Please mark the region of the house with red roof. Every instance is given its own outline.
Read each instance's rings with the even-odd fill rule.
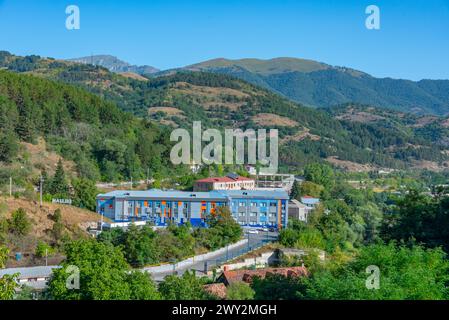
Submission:
[[[206,192],[214,190],[255,190],[255,180],[250,178],[244,177],[234,174],[230,174],[224,177],[214,177],[202,179],[195,181],[194,186],[194,192]]]
[[[248,284],[252,283],[254,277],[258,277],[264,279],[268,275],[280,275],[286,277],[293,277],[295,278],[308,276],[308,271],[305,267],[301,266],[296,267],[274,268],[267,268],[252,270],[236,270],[224,271],[218,279],[218,282],[224,283],[226,287],[233,283],[238,282],[243,282]]]

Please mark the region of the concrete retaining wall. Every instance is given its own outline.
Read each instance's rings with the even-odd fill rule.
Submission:
[[[219,271],[223,272],[224,271],[234,270],[256,266],[256,268],[261,268],[266,267],[270,265],[274,262],[277,261],[277,255],[275,251],[271,251],[263,253],[262,252],[261,256],[254,258],[249,258],[244,260],[244,261],[231,264],[222,265]]]
[[[179,262],[175,264],[166,264],[158,266],[143,268],[144,271],[151,273],[163,273],[170,272],[174,270],[174,268],[178,269],[187,268],[199,262],[203,261],[210,260],[224,253],[229,249],[230,250],[240,246],[244,246],[248,241],[248,239],[244,239],[228,246],[214,251],[192,257]]]

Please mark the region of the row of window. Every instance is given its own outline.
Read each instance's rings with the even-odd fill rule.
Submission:
[[[252,207],[267,207],[268,205],[268,203],[266,202],[251,202],[250,205]],[[235,205],[233,206],[245,207],[247,206],[247,202],[246,201],[242,201],[238,202],[235,201],[233,204]],[[275,202],[270,202],[269,205],[271,207],[277,207],[277,203]]]
[[[244,212],[241,212],[237,214],[239,215],[237,216],[241,217],[245,217],[248,215]],[[266,219],[267,215],[267,213],[259,213],[259,217],[263,218],[264,216]],[[250,212],[249,215],[251,217],[257,217],[257,213],[253,212]],[[272,218],[276,218],[276,214],[274,213],[270,213],[268,216],[268,217]]]

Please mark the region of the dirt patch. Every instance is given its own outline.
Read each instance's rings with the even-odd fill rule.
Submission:
[[[361,164],[349,161],[343,160],[341,160],[336,157],[329,157],[325,160],[332,164],[344,170],[346,170],[352,172],[367,172],[376,170],[378,168],[372,165],[365,164]]]
[[[174,95],[185,95],[196,104],[207,110],[215,108],[226,108],[230,110],[235,111],[246,104],[246,100],[250,95],[242,91],[235,89],[219,87],[198,86],[183,82],[176,82],[169,91]]]
[[[438,117],[430,116],[424,116],[417,119],[415,124],[411,125],[411,127],[420,128],[430,124],[433,123],[438,120]],[[447,124],[449,127],[449,122]],[[444,122],[441,124],[444,126],[443,124]]]
[[[418,160],[412,160],[412,169],[426,169],[430,171],[438,172],[449,169],[449,161],[446,161],[441,164],[432,161],[422,160],[416,161]]]
[[[61,210],[63,224],[68,230],[69,234],[77,228],[87,233],[86,227],[93,223],[99,222],[101,218],[97,213],[71,206],[49,203],[44,203],[41,207],[38,202],[22,199],[6,198],[0,198],[0,202],[7,206],[7,212],[5,217],[9,218],[14,211],[20,208],[23,208],[33,223],[31,232],[35,237],[44,239],[47,237],[46,230],[51,229],[54,223],[49,216],[53,214],[57,208]]]
[[[354,122],[368,123],[383,120],[385,119],[385,117],[367,112],[361,111],[354,111],[350,109],[349,109],[347,113],[334,117],[339,120],[344,120]]]
[[[216,87],[200,86],[194,85],[184,82],[178,82],[174,84],[173,88],[185,93],[190,94],[194,93],[195,94],[208,97],[215,97],[219,95],[228,95],[233,96],[237,98],[244,99],[250,97],[249,94],[236,89],[221,87]]]
[[[148,81],[148,79],[138,74],[130,72],[123,72],[125,73],[120,73],[120,75],[125,77],[141,81]]]
[[[179,109],[172,107],[152,107],[148,109],[148,113],[151,115],[152,115],[158,112],[163,112],[168,115],[170,116],[177,115],[175,116],[185,117],[183,111]]]
[[[446,128],[449,127],[449,118],[446,119],[441,122],[441,125]]]
[[[264,126],[278,126],[293,127],[298,126],[298,123],[295,121],[286,117],[280,116],[275,114],[267,113],[261,113],[251,118],[253,121],[259,125]]]
[[[47,151],[47,146],[45,141],[43,138],[39,138],[37,144],[33,144],[24,142],[21,142],[24,152],[35,169],[36,173],[40,173],[43,168],[51,175],[55,172],[59,159],[62,159],[63,166],[66,173],[73,176],[76,176],[76,167],[74,162],[65,160],[56,153],[51,151]]]
[[[302,131],[300,131],[293,135],[284,137],[285,138],[281,139],[281,144],[284,144],[289,142],[292,141],[298,142],[301,141],[305,139],[309,139],[313,141],[318,141],[321,139],[320,136],[316,135],[310,133],[308,128],[307,128]]]

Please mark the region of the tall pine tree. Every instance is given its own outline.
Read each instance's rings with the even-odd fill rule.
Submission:
[[[50,193],[54,195],[64,196],[68,196],[69,192],[69,187],[67,183],[63,166],[62,161],[63,160],[59,159],[56,170],[49,189]]]
[[[293,184],[290,196],[291,199],[294,199],[299,200],[301,196],[301,193],[300,186],[299,182],[295,180]]]

